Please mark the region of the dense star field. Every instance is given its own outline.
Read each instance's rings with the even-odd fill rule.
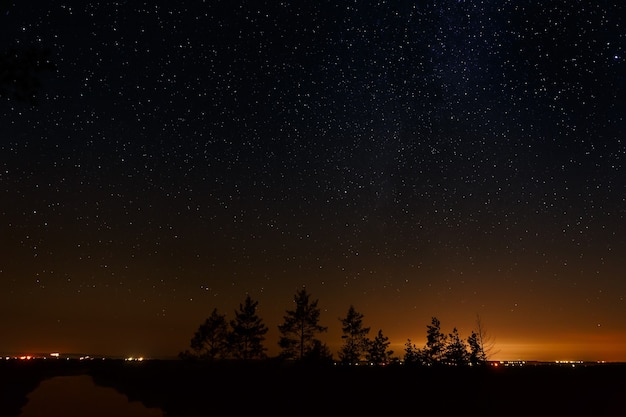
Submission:
[[[420,345],[432,316],[440,318],[444,332],[456,327],[465,338],[474,329],[477,314],[498,345],[496,358],[542,360],[569,359],[626,361],[626,260],[625,89],[626,60],[625,3],[618,1],[441,0],[321,1],[119,1],[102,3],[70,0],[47,2],[5,2],[0,8],[0,54],[40,50],[56,68],[36,73],[35,104],[15,97],[16,83],[0,77],[0,353],[53,351],[169,357],[188,347],[193,332],[215,307],[230,317],[248,293],[260,303],[258,313],[268,326],[268,354],[277,352],[277,329],[297,290],[305,286],[322,308],[321,323],[330,328],[323,338],[334,352],[341,343],[339,320],[352,304],[362,314],[373,335],[381,328],[400,357],[407,338]]]

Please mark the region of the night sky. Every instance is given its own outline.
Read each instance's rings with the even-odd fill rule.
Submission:
[[[439,0],[337,1],[60,1],[4,2],[0,11],[0,50],[46,49],[56,70],[41,72],[36,105],[0,95],[0,353],[57,351],[126,356],[173,357],[188,347],[194,332],[215,307],[230,320],[247,294],[259,302],[258,313],[269,329],[265,344],[270,355],[278,354],[278,325],[303,285],[322,309],[320,323],[330,328],[322,337],[335,355],[341,343],[341,322],[351,304],[361,313],[372,338],[380,328],[399,357],[408,338],[421,348],[432,317],[437,316],[446,334],[456,327],[463,338],[476,328],[476,315],[496,342],[494,359],[626,361],[626,4],[622,1]]]

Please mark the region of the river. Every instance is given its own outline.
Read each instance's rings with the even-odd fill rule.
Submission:
[[[28,395],[28,401],[22,409],[19,417],[86,417],[164,417],[163,411],[157,408],[147,408],[141,402],[135,401],[129,402],[127,397],[111,388],[97,386],[90,375],[79,375],[75,376],[59,376],[43,380],[37,388]]]

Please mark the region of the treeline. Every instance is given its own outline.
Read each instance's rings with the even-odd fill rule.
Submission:
[[[426,342],[423,347],[418,347],[408,338],[402,356],[396,355],[389,347],[391,343],[380,328],[373,338],[369,337],[370,328],[363,325],[364,316],[351,305],[345,317],[341,319],[343,341],[338,353],[339,363],[348,365],[366,362],[373,365],[400,364],[423,366],[475,366],[485,364],[488,360],[493,344],[488,338],[478,316],[476,321],[477,327],[466,340],[460,336],[456,326],[450,334],[442,333],[440,321],[435,316],[427,327]],[[249,360],[267,359],[267,349],[264,345],[267,327],[257,313],[258,303],[248,295],[235,314],[234,319],[227,321],[226,316],[215,309],[194,334],[190,342],[190,349],[179,353],[180,359],[224,360],[228,359]],[[334,357],[327,345],[318,338],[328,329],[319,324],[321,310],[318,306],[318,299],[312,300],[305,288],[296,292],[294,298],[295,306],[294,310],[287,310],[282,323],[278,325],[280,352],[277,359],[313,362],[334,362]]]

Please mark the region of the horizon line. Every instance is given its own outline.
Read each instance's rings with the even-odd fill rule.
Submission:
[[[0,353],[0,361],[13,360],[39,360],[43,359],[48,360],[76,360],[81,361],[104,360],[140,361],[186,361],[175,355],[163,356],[119,355],[110,355],[79,353],[69,352],[70,353],[52,352],[48,353],[40,352],[18,353],[13,352],[11,353]],[[531,359],[517,359],[489,359],[485,362],[492,364],[516,365],[521,366],[525,364],[548,364],[565,365],[588,364],[626,364],[626,360],[553,360]],[[269,356],[263,359],[256,359],[253,361],[267,361],[279,358],[276,356]],[[217,362],[222,362],[237,361],[236,359],[221,359]],[[401,364],[403,359],[397,358]],[[331,362],[339,362],[336,359]]]

